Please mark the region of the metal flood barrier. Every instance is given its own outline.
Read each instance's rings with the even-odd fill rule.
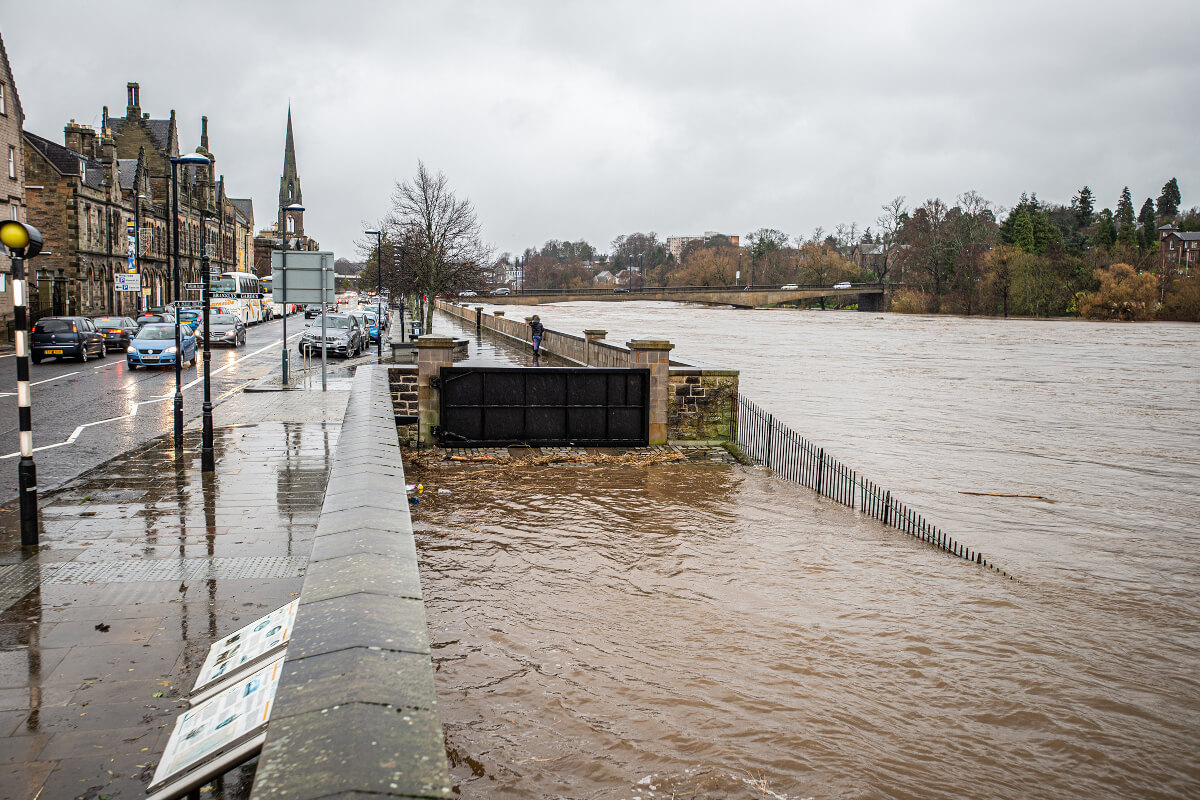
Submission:
[[[825,453],[824,449],[808,441],[744,396],[739,394],[738,443],[747,454],[785,479],[806,487],[847,507],[854,508],[886,525],[929,544],[956,557],[974,563],[1010,579],[1015,577],[986,559],[977,551],[962,545],[884,489]]]
[[[440,392],[440,424],[434,433],[442,447],[470,447],[524,444],[535,446],[647,446],[649,439],[650,369],[529,367],[442,367],[438,377]]]

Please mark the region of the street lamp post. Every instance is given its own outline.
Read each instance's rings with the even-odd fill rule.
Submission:
[[[382,340],[383,320],[381,303],[382,289],[382,230],[368,230],[364,232],[367,235],[374,235],[377,240],[377,352],[377,356],[381,361],[382,357]]]
[[[282,384],[287,387],[289,380],[289,354],[287,342],[287,328],[288,306],[286,255],[288,250],[287,243],[287,212],[303,212],[306,208],[299,204],[292,204],[281,208],[280,226],[281,246],[282,298],[284,300],[283,307],[282,330],[282,348],[281,352],[282,366]]]
[[[403,290],[403,276],[406,250],[402,242],[398,247],[399,253],[399,267],[395,284],[400,290],[400,316],[399,320],[400,330],[400,341],[403,343],[405,336],[405,322],[404,318],[406,303],[406,296]]]
[[[205,245],[206,233],[204,214],[201,215],[202,311],[203,359],[202,447],[201,452],[201,472],[215,472],[215,455],[213,439],[213,421],[211,395],[211,352],[210,317],[211,285],[210,262]]]
[[[181,326],[179,315],[181,295],[179,228],[178,165],[193,166],[209,165],[210,160],[197,152],[184,155],[170,157],[172,167],[171,185],[173,208],[173,273],[175,364],[175,390],[173,407],[174,427],[174,449],[177,456],[182,456],[183,447],[182,345]]]
[[[33,458],[32,437],[31,392],[29,381],[29,334],[26,310],[27,296],[24,261],[39,254],[43,243],[42,236],[37,229],[14,220],[0,221],[0,241],[10,252],[13,283],[14,323],[17,373],[17,391],[19,422],[19,445],[20,459],[18,467],[19,498],[21,541],[23,547],[36,546],[39,538],[38,529],[36,470]]]
[[[141,226],[140,201],[148,198],[139,192],[134,197],[134,218],[135,258],[135,266],[138,276],[138,288],[136,309],[139,313],[147,307],[143,300],[145,296],[143,290],[141,262]]]

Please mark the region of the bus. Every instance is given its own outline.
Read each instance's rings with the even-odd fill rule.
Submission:
[[[270,305],[264,301],[264,290],[260,279],[253,274],[242,272],[225,272],[212,280],[210,286],[210,308],[240,317],[246,325],[259,323],[270,318]]]
[[[272,276],[266,276],[259,279],[264,295],[263,301],[268,314],[268,319],[280,317],[284,314],[284,307],[282,303],[275,302],[273,298],[273,280]],[[297,304],[289,304],[288,314],[295,313],[298,309]]]

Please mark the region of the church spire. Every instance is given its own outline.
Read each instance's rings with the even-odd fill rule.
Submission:
[[[282,209],[293,204],[303,204],[302,195],[296,164],[291,110],[289,102],[287,121],[283,170],[279,195],[279,215],[278,222],[280,230],[298,236],[303,236],[303,212],[289,212],[285,215]],[[293,226],[291,230],[286,230],[289,219]]]

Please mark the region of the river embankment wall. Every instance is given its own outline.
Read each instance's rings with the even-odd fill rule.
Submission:
[[[284,797],[301,800],[331,797],[383,797],[444,798],[452,795],[442,728],[437,706],[429,639],[388,369],[378,364],[358,367],[337,446],[299,602],[297,618],[251,796],[252,800]]]
[[[669,365],[667,404],[668,440],[701,440],[735,441],[737,436],[739,371],[671,358]],[[578,365],[605,368],[626,368],[636,365],[636,349],[605,341],[606,330],[584,330],[581,335],[545,328],[541,348],[547,353]],[[509,317],[502,311],[490,313],[479,307],[438,299],[435,308],[465,323],[497,336],[516,346],[531,352],[529,317]],[[408,391],[397,386],[395,399],[399,404],[407,401]]]

